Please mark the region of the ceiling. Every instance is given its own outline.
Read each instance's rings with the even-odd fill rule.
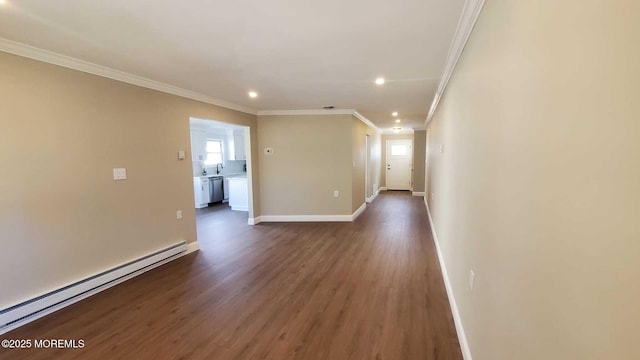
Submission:
[[[330,105],[344,109],[355,109],[382,129],[395,126],[391,112],[397,111],[403,128],[422,128],[441,76],[447,55],[465,0],[321,0],[240,0],[236,1],[196,0],[183,2],[164,0],[112,0],[108,1],[46,0],[7,0],[0,7],[0,37],[151,79],[257,110],[308,110]],[[387,81],[381,87],[373,82],[379,76]],[[259,93],[257,98],[248,98],[250,89]]]

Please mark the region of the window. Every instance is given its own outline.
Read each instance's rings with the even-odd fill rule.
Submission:
[[[408,151],[407,146],[405,145],[392,145],[391,148],[391,155],[394,156],[400,156],[407,155]]]
[[[207,156],[206,157],[205,164],[208,165],[223,164],[222,141],[218,140],[207,140],[206,145]]]

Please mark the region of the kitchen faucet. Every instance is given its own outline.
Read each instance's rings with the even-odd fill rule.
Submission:
[[[220,163],[219,162],[216,166],[216,174],[219,174],[223,168],[223,165]]]

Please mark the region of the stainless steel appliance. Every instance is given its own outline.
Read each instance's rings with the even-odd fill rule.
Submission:
[[[209,185],[210,201],[208,202],[212,203],[219,202],[223,200],[223,178],[224,177],[221,176],[217,177],[212,177],[209,179],[210,183]]]

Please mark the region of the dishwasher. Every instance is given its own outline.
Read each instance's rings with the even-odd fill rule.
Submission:
[[[223,200],[223,177],[211,177],[209,180],[210,184],[209,189],[209,193],[210,197],[209,202],[212,203],[219,202]]]

